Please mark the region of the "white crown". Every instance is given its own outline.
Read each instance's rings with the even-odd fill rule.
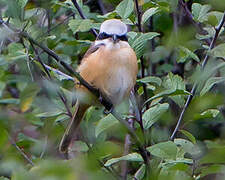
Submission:
[[[121,21],[117,19],[109,19],[111,20],[107,20],[102,23],[100,29],[100,33],[104,33],[103,32],[110,35],[113,34],[120,35],[118,36],[125,35],[127,33],[128,29],[126,24]]]

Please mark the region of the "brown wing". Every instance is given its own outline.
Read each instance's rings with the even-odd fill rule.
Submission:
[[[103,43],[99,43],[101,44],[94,45],[94,43],[92,43],[92,44],[85,54],[83,58],[84,60],[86,58],[91,54],[97,51],[101,46],[105,46],[105,44]]]

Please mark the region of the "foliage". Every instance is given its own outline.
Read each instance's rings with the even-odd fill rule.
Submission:
[[[224,139],[225,117],[225,61],[224,26],[217,31],[224,15],[223,12],[225,8],[223,0],[212,1],[194,0],[140,0],[136,1],[128,0],[76,1],[87,19],[83,19],[71,0],[28,0],[0,0],[0,7],[0,110],[0,180],[61,179],[132,179],[169,179],[173,180],[188,179],[225,179],[225,143]],[[123,119],[127,119],[139,141],[129,134],[128,127],[124,127],[112,114],[104,115],[102,107],[92,107],[87,110],[76,140],[69,155],[70,160],[59,153],[58,147],[66,126],[74,112],[73,103],[75,97],[74,82],[66,76],[52,71],[47,74],[42,62],[67,74],[67,71],[39,46],[32,44],[29,38],[21,36],[20,32],[26,32],[32,38],[54,52],[73,69],[77,67],[81,59],[95,37],[93,29],[98,32],[100,25],[104,20],[113,18],[120,19],[131,27],[127,40],[138,56],[139,70],[137,81],[136,91],[141,118],[139,119],[133,114],[128,112],[128,104],[124,103],[117,109]],[[170,138],[182,109],[186,110],[181,125],[175,135],[176,138]],[[193,96],[187,109],[185,105],[187,98]],[[190,91],[194,85],[195,91]],[[138,1],[139,9],[135,6]]]

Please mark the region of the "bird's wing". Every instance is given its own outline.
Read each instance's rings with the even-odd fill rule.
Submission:
[[[92,44],[85,54],[83,58],[84,61],[90,54],[91,54],[97,51],[100,47],[105,46],[105,44],[104,43],[100,43],[96,45],[94,44],[96,43],[92,43]]]

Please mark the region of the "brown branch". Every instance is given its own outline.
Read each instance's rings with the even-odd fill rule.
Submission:
[[[178,121],[174,130],[170,138],[172,141],[174,138],[176,133],[179,129],[179,127],[183,118],[185,112],[192,99],[195,94],[196,88],[197,88],[197,84],[195,83],[192,88],[191,93],[193,95],[189,95],[185,104],[179,117]],[[215,29],[215,33],[213,38],[210,44],[209,50],[208,51],[212,50],[214,47],[217,39],[219,35],[219,33],[225,22],[225,11],[223,15],[223,16],[219,24]],[[201,62],[201,67],[202,71],[203,71],[206,65],[209,58],[209,53],[206,53],[206,55],[202,63]]]
[[[72,0],[73,5],[74,5],[82,19],[87,19],[85,15],[83,13],[81,9],[76,0]],[[91,31],[97,38],[98,34],[95,29],[91,28]]]
[[[143,32],[143,29],[141,23],[141,11],[139,7],[138,0],[135,0],[135,4],[137,15],[138,21],[136,25],[137,25],[139,32]],[[140,57],[141,67],[141,78],[144,78],[145,76],[145,67],[144,60],[143,56]],[[147,94],[147,88],[146,84],[143,83],[144,97],[144,101],[146,101],[148,97]],[[146,106],[147,110],[149,108],[149,104],[147,102]]]
[[[149,166],[150,164],[149,155],[145,147],[146,145],[145,131],[143,127],[143,122],[141,109],[139,113],[140,115],[140,119],[139,123],[141,127],[145,141],[144,143],[144,147],[139,146],[138,148],[141,155],[143,159],[145,164],[146,164],[146,176],[149,177],[149,171],[150,167]],[[138,21],[137,25],[139,32],[143,32],[143,29],[141,23],[141,12],[139,8],[138,0],[133,0],[135,1],[135,5],[137,14]],[[143,56],[140,58],[141,64],[141,77],[144,78],[145,76],[145,68]],[[144,95],[144,100],[146,101],[148,97],[147,94],[147,88],[146,84],[143,83]],[[146,103],[146,109],[150,108],[149,107],[149,103]]]
[[[19,146],[17,146],[17,145],[10,135],[8,135],[9,140],[11,144],[15,147],[24,158],[27,162],[33,166],[34,166],[34,164],[30,158],[21,150]]]

